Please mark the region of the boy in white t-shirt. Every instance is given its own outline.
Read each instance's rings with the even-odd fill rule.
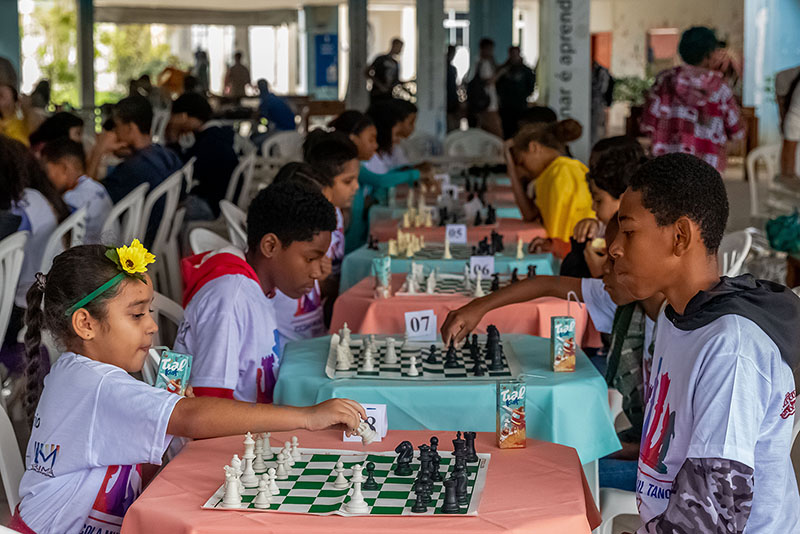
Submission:
[[[296,300],[312,292],[323,275],[323,263],[336,223],[335,210],[315,186],[301,180],[287,180],[271,185],[259,193],[250,205],[247,218],[248,250],[224,249],[184,259],[182,267],[186,288],[184,295],[185,312],[175,344],[176,350],[194,355],[192,384],[196,395],[229,398],[250,402],[271,403],[280,364],[281,346],[276,313],[271,300],[278,290],[291,299]]]
[[[111,199],[105,187],[100,183],[85,175],[85,155],[81,144],[65,137],[47,143],[42,149],[41,157],[49,179],[69,207],[74,210],[87,206],[87,221],[84,242],[88,244],[100,244],[102,239],[101,233],[103,225],[113,206]]]
[[[728,202],[723,180],[714,168],[689,154],[670,154],[650,160],[635,173],[622,199],[619,215],[620,232],[609,247],[618,279],[636,298],[646,298],[661,291],[670,303],[660,318],[640,451],[637,496],[643,525],[636,534],[672,532],[724,533],[800,533],[800,498],[790,457],[795,406],[795,384],[800,352],[800,300],[786,287],[744,275],[735,278],[719,277],[717,253],[728,218]]]

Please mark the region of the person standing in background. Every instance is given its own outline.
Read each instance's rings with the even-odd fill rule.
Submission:
[[[398,38],[393,38],[391,44],[391,48],[388,53],[378,56],[365,71],[365,75],[372,83],[372,87],[370,92],[371,102],[382,99],[387,99],[392,97],[394,87],[400,85],[399,74],[399,64],[396,58],[402,51],[404,44],[402,40]]]
[[[234,54],[234,64],[228,68],[225,76],[224,89],[224,95],[237,100],[246,96],[246,88],[251,82],[251,75],[249,69],[242,64],[242,52],[238,51]]]
[[[598,141],[606,137],[606,112],[613,102],[613,96],[614,80],[609,71],[602,65],[593,59],[592,72],[591,101],[591,142],[593,146]]]
[[[499,137],[503,135],[502,125],[498,111],[499,107],[497,91],[495,85],[497,78],[497,68],[494,57],[494,40],[487,38],[482,38],[479,43],[479,58],[472,70],[472,77],[467,86],[467,101],[470,114],[470,125],[474,123],[480,128]]]
[[[456,47],[449,44],[446,57],[447,65],[446,85],[447,119],[447,132],[458,129],[459,125],[459,110],[460,104],[458,96],[457,75],[457,70],[453,63],[456,51]]]
[[[499,104],[499,112],[502,124],[504,138],[508,139],[514,136],[518,130],[518,119],[528,107],[528,98],[533,92],[535,88],[536,78],[534,71],[524,64],[519,46],[511,46],[508,51],[508,59],[499,71],[496,85]]]
[[[197,79],[199,88],[205,97],[208,93],[210,88],[209,65],[209,60],[206,51],[198,48],[195,53],[195,65],[191,74]]]

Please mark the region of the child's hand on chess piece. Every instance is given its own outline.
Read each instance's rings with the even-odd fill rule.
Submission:
[[[442,339],[445,346],[449,345],[451,341],[456,344],[475,329],[485,314],[482,304],[482,299],[475,299],[466,305],[456,310],[450,312],[441,328]]]
[[[553,248],[553,242],[551,238],[547,238],[537,237],[532,240],[528,247],[529,253],[535,254],[539,254],[551,252]]]
[[[367,416],[365,411],[361,404],[349,399],[330,399],[311,407],[305,408],[306,412],[304,428],[313,431],[325,429],[334,426],[342,425],[347,432],[351,434],[355,432],[362,420],[366,420]]]
[[[597,219],[591,218],[586,218],[579,221],[576,225],[573,232],[573,237],[577,242],[582,243],[593,239],[597,236],[600,225],[600,223]]]

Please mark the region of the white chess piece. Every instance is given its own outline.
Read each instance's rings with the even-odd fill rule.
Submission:
[[[398,254],[398,250],[397,241],[394,239],[390,239],[388,242],[388,254],[391,256],[397,256]]]
[[[407,245],[405,254],[407,258],[411,258],[414,256],[415,250],[412,238],[411,242]]]
[[[524,259],[523,242],[523,240],[519,236],[517,240],[516,259],[520,260]]]
[[[424,235],[420,235],[419,237],[418,244],[419,246],[418,251],[421,251],[425,246],[425,239]]]
[[[386,354],[384,359],[384,363],[392,365],[396,363],[397,361],[396,346],[395,348],[396,340],[392,337],[386,337]]]
[[[286,441],[284,444],[283,452],[286,459],[286,463],[288,467],[294,466],[296,462],[293,457],[291,451],[291,445],[290,441]]]
[[[410,214],[407,210],[403,215],[403,219],[402,226],[407,229],[411,226],[410,215]]]
[[[444,248],[442,259],[452,259],[452,257],[450,249],[450,243],[449,238],[446,233],[445,235]]]
[[[342,340],[345,344],[349,346],[351,342],[351,331],[349,328],[347,323],[345,322],[343,325],[342,329],[340,331],[340,335]]]
[[[471,291],[471,287],[470,268],[468,263],[464,268],[464,290],[465,292],[469,292]]]
[[[373,353],[378,352],[378,348],[375,335],[371,334],[368,339],[369,340],[369,344]]]
[[[417,284],[414,279],[413,274],[410,273],[406,279],[406,293],[413,295],[417,293]]]
[[[226,508],[241,508],[241,494],[238,479],[235,473],[236,469],[229,466],[225,466],[226,480],[224,494],[221,507]]]
[[[433,227],[433,217],[431,212],[430,211],[426,211],[424,225],[425,227],[429,228]]]
[[[364,513],[368,512],[369,508],[363,497],[361,490],[361,485],[364,480],[360,473],[363,466],[357,465],[353,467],[354,474],[352,478],[353,486],[353,491],[350,499],[345,505],[345,510],[350,513]]]
[[[407,200],[407,208],[411,209],[414,205],[414,190],[410,188],[408,193]]]
[[[336,371],[345,371],[349,370],[351,365],[350,362],[349,347],[341,340],[336,346]]]
[[[406,349],[408,346],[409,341],[408,334],[406,331],[403,336],[403,341],[401,347],[401,351]]]
[[[271,433],[265,431],[262,435],[263,444],[262,442],[262,458],[265,460],[270,460],[274,458],[274,454],[271,448],[270,439]]]
[[[272,495],[278,495],[280,490],[276,482],[277,477],[275,468],[270,467],[267,472],[267,475],[269,479],[269,488]]]
[[[416,355],[412,354],[410,358],[409,365],[410,365],[407,374],[409,376],[415,377],[419,375],[419,372],[417,368],[417,364]]]
[[[334,470],[337,473],[336,478],[333,484],[335,489],[344,489],[349,488],[349,482],[344,475],[344,470],[343,463],[340,461],[336,463]]]
[[[475,286],[473,296],[476,298],[483,297],[485,294],[482,287],[482,276],[480,270],[476,273]]]
[[[277,454],[277,461],[276,480],[284,480],[288,479],[288,473],[286,463],[287,462],[286,457],[282,451]]]
[[[258,472],[262,472],[266,470],[266,465],[263,458],[263,440],[261,437],[257,437],[256,441],[255,452],[255,459],[253,463],[253,469]]]
[[[363,445],[368,445],[374,441],[377,437],[376,433],[369,425],[366,421],[362,421],[357,428],[356,433],[362,440]]]
[[[291,447],[291,452],[292,456],[295,461],[299,461],[302,459],[302,455],[300,452],[298,447],[299,443],[297,436],[292,436],[291,441],[292,446]]]
[[[242,493],[245,491],[245,485],[241,482],[241,478],[243,471],[243,465],[242,460],[237,456],[239,455],[234,455],[232,459],[230,464],[232,468],[236,469],[237,480],[239,488],[239,492]]]
[[[253,507],[257,509],[266,509],[270,507],[271,499],[268,484],[268,477],[265,475],[260,478],[258,484],[258,492],[253,502]]]
[[[370,372],[374,371],[374,363],[372,355],[371,347],[367,346],[367,348],[362,359],[360,371],[366,372]]]
[[[431,270],[431,272],[428,277],[426,283],[426,294],[435,294],[437,281],[436,276],[435,270]]]

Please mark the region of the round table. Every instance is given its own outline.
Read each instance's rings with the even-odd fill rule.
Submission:
[[[205,510],[200,508],[224,481],[222,467],[229,462],[233,454],[242,452],[242,435],[190,442],[158,475],[128,510],[122,526],[121,534],[261,534],[265,533],[298,534],[328,534],[362,532],[378,532],[388,534],[406,534],[410,530],[421,533],[440,534],[446,530],[466,533],[533,532],[540,534],[588,534],[600,524],[600,516],[594,504],[575,451],[571,448],[528,439],[526,449],[500,450],[495,445],[494,432],[477,434],[476,450],[492,454],[477,517],[424,516],[364,517],[320,516],[300,514],[244,512],[229,510]],[[342,443],[342,431],[327,430],[313,433],[305,431],[273,433],[273,443],[282,443],[297,434],[301,447],[352,450],[362,447],[359,443]],[[370,444],[370,451],[390,451],[404,439],[415,444],[426,442],[431,437],[432,431],[390,431],[382,442]],[[438,432],[444,447],[448,446],[450,437]]]
[[[474,297],[462,295],[431,295],[423,294],[404,296],[393,296],[387,299],[374,299],[374,280],[370,276],[339,295],[334,305],[330,332],[337,332],[346,322],[353,333],[368,334],[391,334],[405,331],[404,313],[411,311],[434,309],[440,327],[449,312],[466,304]],[[486,327],[491,324],[497,325],[503,334],[512,333],[550,337],[551,316],[567,315],[567,302],[561,299],[547,297],[508,306],[489,312],[478,325],[476,332],[480,334],[486,333]],[[571,304],[569,311],[576,320],[576,339],[584,346],[585,341],[594,342],[594,328],[589,319],[586,308]],[[393,292],[397,292],[405,279],[404,274],[394,274],[392,278]]]
[[[543,226],[534,222],[526,222],[519,219],[499,218],[495,225],[467,226],[469,243],[476,243],[485,237],[489,237],[492,230],[504,236],[505,243],[514,245],[519,237],[527,244],[536,237],[547,237],[547,233]],[[405,232],[423,236],[427,242],[443,242],[445,237],[445,227],[424,227],[404,229],[398,220],[392,219],[374,221],[370,229],[370,234],[382,242],[396,238],[398,228]]]
[[[495,254],[495,273],[506,274],[517,268],[520,276],[525,276],[528,265],[534,265],[538,275],[553,275],[559,272],[559,261],[551,254],[525,254],[522,260],[517,260],[515,255],[516,247],[516,242],[506,240],[504,253]],[[352,287],[366,278],[372,276],[372,260],[386,255],[386,244],[381,242],[379,250],[368,249],[365,245],[345,256],[342,264],[340,282],[340,294]],[[393,273],[409,273],[411,261],[426,266],[426,273],[435,268],[441,273],[462,274],[469,257],[463,257],[446,260],[440,258],[432,259],[396,257],[391,258],[391,269]],[[457,247],[453,246],[454,252]]]
[[[387,404],[389,429],[415,430],[424,429],[494,431],[496,426],[496,383],[490,380],[478,382],[365,379],[329,379],[324,372],[331,338],[326,337],[290,342],[286,345],[274,394],[276,404],[307,406],[332,398],[351,398],[364,403]],[[575,373],[553,373],[550,361],[550,339],[501,332],[502,342],[511,344],[519,362],[527,386],[526,399],[527,436],[575,448],[584,465],[621,448],[608,410],[608,385],[585,355],[578,350]]]

